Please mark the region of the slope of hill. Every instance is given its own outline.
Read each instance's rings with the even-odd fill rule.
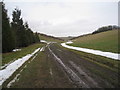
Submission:
[[[76,37],[70,36],[66,37],[57,37],[64,40],[65,41],[71,40],[72,39]]]
[[[42,40],[48,41],[59,42],[63,42],[65,40],[55,37],[44,34],[40,33],[39,36],[41,41]]]
[[[120,38],[120,36],[118,36],[118,32],[119,34],[120,32],[119,30],[113,30],[109,31],[103,32],[96,34],[91,34],[85,35],[81,37],[76,38],[72,40],[74,42],[71,44],[70,45],[79,47],[92,49],[104,51],[109,52],[120,53],[120,49],[117,47],[119,46],[118,43],[118,38]]]

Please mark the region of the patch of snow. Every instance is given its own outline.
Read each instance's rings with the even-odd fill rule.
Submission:
[[[104,56],[110,58],[117,60],[120,60],[119,55],[120,57],[120,54],[109,52],[105,52],[98,50],[89,49],[77,47],[73,47],[73,46],[66,45],[66,43],[61,43],[62,46],[67,48],[76,50],[85,52],[93,54],[98,55]]]
[[[13,52],[20,51],[22,50],[20,49],[14,49]]]
[[[47,47],[48,47],[48,45],[44,46]]]
[[[34,60],[38,54],[35,54],[31,61],[30,62]]]
[[[44,40],[40,40],[40,42],[46,43],[48,42]]]
[[[47,42],[48,46],[51,42]]]
[[[30,63],[32,61],[27,62]]]
[[[11,88],[9,87],[17,80],[20,75],[21,74],[17,74],[13,80],[8,83],[7,88]]]
[[[24,67],[24,70],[27,66],[26,64]]]
[[[72,41],[68,41],[68,42],[65,43],[67,44],[72,44],[73,42]]]
[[[50,74],[53,75],[52,70],[50,67]]]
[[[42,51],[46,50],[45,49],[45,47],[43,47],[39,50]]]
[[[12,63],[8,65],[5,69],[1,70],[0,71],[0,87],[2,85],[5,80],[6,82],[6,78],[7,79],[20,67],[29,59],[36,53],[41,49],[39,48],[37,49],[32,53],[25,56],[16,60]]]
[[[20,71],[20,74],[23,70],[22,68]]]
[[[10,63],[3,65],[5,66],[1,66],[1,69],[3,69],[9,65],[11,63],[9,62]]]
[[[1,69],[3,69],[13,62],[16,60],[11,61],[8,63],[3,65],[5,66],[1,66]]]
[[[41,40],[39,41],[45,43],[49,45],[51,43],[58,43],[56,42],[49,41]]]

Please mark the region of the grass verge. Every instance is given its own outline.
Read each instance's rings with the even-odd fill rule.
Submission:
[[[21,51],[11,52],[7,53],[3,53],[2,56],[2,65],[4,65],[12,61],[17,60],[17,59],[22,57],[26,55],[31,53],[36,49],[43,46],[45,44],[36,43],[38,44],[34,44],[27,47],[21,48]]]

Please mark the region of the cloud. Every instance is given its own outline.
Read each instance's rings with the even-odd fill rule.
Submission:
[[[76,2],[76,0],[70,0],[70,2],[66,1],[63,1],[59,2],[59,0],[54,2],[49,2],[46,0],[46,2],[42,2],[43,0],[40,2],[34,2],[30,3],[26,2],[6,2],[6,4],[8,11],[10,17],[12,15],[12,11],[16,6],[20,8],[22,11],[22,17],[24,17],[24,21],[28,21],[29,25],[32,29],[34,31],[40,32],[52,35],[59,36],[68,36],[77,35],[77,36],[85,33],[89,33],[104,25],[115,24],[116,26],[118,17],[117,16],[117,3],[115,2],[91,2]]]
[[[5,0],[5,2],[118,2],[120,0]]]

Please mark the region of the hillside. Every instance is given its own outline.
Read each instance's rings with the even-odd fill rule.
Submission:
[[[56,37],[50,36],[45,34],[39,33],[40,40],[50,41],[57,42],[63,42],[64,40]]]
[[[120,36],[118,36],[118,32],[118,30],[110,30],[112,31],[108,31],[95,34],[91,34],[85,35],[81,37],[76,38],[72,40],[73,42],[73,43],[69,45],[80,47],[92,49],[104,51],[109,52],[120,53],[120,49],[118,47],[118,37],[120,38]]]
[[[71,40],[72,39],[76,37],[70,36],[66,37],[57,37],[64,40],[65,41]]]

